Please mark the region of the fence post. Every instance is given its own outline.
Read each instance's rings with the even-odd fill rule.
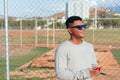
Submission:
[[[93,41],[92,39],[94,45],[94,40],[95,36],[94,36],[95,24],[95,18],[93,18]]]
[[[38,42],[38,35],[37,26],[38,28],[37,22],[37,18],[35,16],[35,48],[37,46]]]
[[[49,45],[49,19],[47,19],[47,48]]]
[[[9,42],[8,37],[8,3],[7,2],[9,1],[5,0],[4,1],[4,14],[5,24],[4,22],[5,26],[5,42],[6,44],[5,45],[6,49],[5,47],[6,51],[6,79],[9,80],[10,80],[9,69],[9,45],[7,44],[9,44],[8,40]]]
[[[55,21],[53,17],[52,21],[53,19],[53,46],[55,46]]]
[[[23,45],[22,38],[22,17],[20,17],[20,44],[22,49],[22,43]]]
[[[95,9],[95,29],[97,29],[97,0],[94,1],[96,2]]]

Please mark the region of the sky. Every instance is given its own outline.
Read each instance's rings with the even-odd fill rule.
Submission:
[[[72,0],[8,0],[8,15],[11,16],[23,17],[27,17],[42,16],[47,16],[52,15],[59,12],[65,11],[66,7],[66,3],[69,1],[74,1]],[[100,7],[110,9],[117,12],[120,12],[120,0],[90,0],[90,6],[95,7],[97,4],[97,7]],[[0,16],[4,14],[4,0],[0,0]]]

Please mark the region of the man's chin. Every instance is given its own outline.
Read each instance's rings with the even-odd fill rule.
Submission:
[[[79,38],[84,38],[86,36],[82,36]]]

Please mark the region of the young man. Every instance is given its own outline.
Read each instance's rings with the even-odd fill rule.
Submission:
[[[64,42],[56,49],[55,56],[55,66],[56,74],[58,78],[58,79],[63,80],[92,80],[92,78],[90,78],[99,74],[99,70],[93,69],[98,66],[96,59],[93,46],[89,43],[81,39],[85,37],[85,31],[86,25],[84,24],[83,23],[81,18],[77,16],[72,16],[70,17],[66,20],[66,26],[68,31],[70,35],[70,39]]]

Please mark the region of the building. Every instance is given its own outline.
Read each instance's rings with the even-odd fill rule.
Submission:
[[[69,1],[66,5],[66,17],[75,16],[73,15],[78,16],[79,16],[83,18],[84,19],[88,18],[87,19],[89,18],[89,0],[71,0],[73,1]]]

